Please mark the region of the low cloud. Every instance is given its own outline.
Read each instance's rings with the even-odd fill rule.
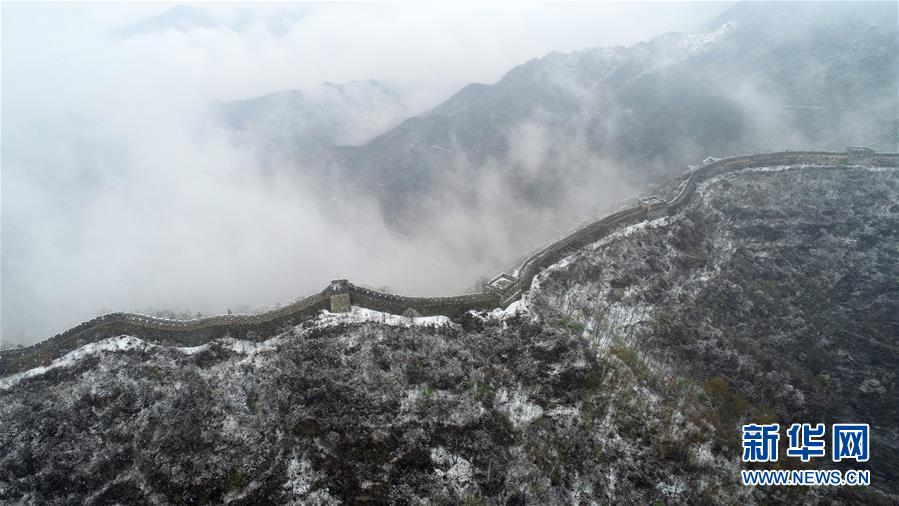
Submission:
[[[324,80],[341,83],[373,78],[402,83],[408,114],[425,111],[470,82],[493,82],[513,66],[551,51],[634,43],[666,31],[695,31],[727,5],[605,4],[316,5],[290,6],[195,6],[210,13],[193,24],[143,23],[169,10],[170,5],[4,5],[2,39],[2,275],[0,340],[33,343],[105,311],[164,309],[209,313],[266,307],[311,293],[337,277],[417,295],[471,291],[479,278],[512,266],[522,255],[638,190],[618,161],[595,154],[596,132],[612,135],[629,113],[561,75],[559,84],[571,97],[582,97],[580,116],[561,119],[539,108],[505,135],[511,152],[474,168],[461,158],[422,212],[431,217],[425,226],[401,233],[384,223],[374,198],[341,199],[321,190],[324,181],[285,159],[269,159],[211,118],[209,105],[289,89],[316,90]],[[728,87],[728,100],[757,112],[755,127],[766,140],[783,122],[784,108],[759,80]],[[392,125],[398,114],[394,111],[365,120],[347,116],[358,128],[345,131],[340,141],[362,142]],[[544,207],[509,186],[509,170],[522,179],[548,182],[540,188],[557,204]],[[565,169],[548,178],[547,165]],[[691,153],[696,149],[686,140],[679,149]]]

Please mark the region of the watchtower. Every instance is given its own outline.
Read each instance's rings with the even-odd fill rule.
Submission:
[[[330,290],[330,310],[334,313],[338,313],[349,312],[351,309],[351,302],[349,290],[349,282],[345,279],[339,279],[337,280],[332,280],[329,288]]]
[[[860,164],[870,162],[872,157],[875,155],[875,151],[869,148],[863,147],[847,147],[846,152],[847,158],[847,162],[851,164]]]
[[[518,298],[521,294],[520,281],[516,276],[503,272],[486,283],[485,288],[487,292],[494,293],[500,300],[501,307],[505,307]]]
[[[662,217],[667,216],[668,212],[668,203],[657,195],[652,195],[645,197],[639,199],[639,205],[646,210],[648,219],[656,219]]]

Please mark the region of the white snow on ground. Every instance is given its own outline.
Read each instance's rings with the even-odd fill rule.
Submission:
[[[709,178],[709,181],[716,179],[724,175],[734,174],[738,174],[741,172],[779,172],[788,170],[821,167],[821,165],[813,164],[795,164],[791,165],[781,165],[762,167],[754,167],[748,168],[735,172],[728,172],[712,178]]]
[[[208,343],[202,345],[191,347],[182,347],[160,346],[162,348],[174,350],[183,354],[190,355],[202,352],[208,350],[214,345],[223,349],[229,350],[243,357],[237,362],[243,364],[248,363],[258,365],[263,358],[261,354],[274,351],[284,344],[286,340],[292,336],[288,333],[284,333],[262,341],[255,341],[236,339],[228,337],[216,339]]]
[[[43,374],[53,369],[69,366],[89,356],[103,352],[114,352],[136,350],[144,350],[169,349],[186,355],[190,355],[209,350],[211,343],[190,347],[177,347],[154,344],[132,336],[122,335],[87,344],[56,359],[46,366],[41,366],[0,379],[0,390],[5,390],[14,386],[23,380]],[[283,335],[261,342],[257,342],[228,338],[223,338],[213,341],[234,352],[251,357],[261,352],[274,350],[283,340]]]
[[[50,370],[71,365],[80,360],[91,355],[106,351],[121,351],[143,349],[150,349],[156,346],[140,339],[129,336],[118,336],[85,345],[54,360],[48,366],[41,366],[0,379],[0,390],[5,390],[25,379],[43,374]]]
[[[505,309],[501,308],[496,308],[480,317],[482,318],[503,321],[516,316],[523,315],[530,315],[533,320],[536,316],[531,313],[524,298],[522,298],[511,303]]]
[[[592,243],[585,248],[594,251],[604,247],[612,242],[628,236],[639,230],[650,228],[666,227],[680,218],[680,213],[672,216],[661,217],[657,219],[642,222],[622,228]],[[697,193],[703,194],[711,183],[722,177],[745,172],[779,172],[789,170],[825,167],[819,164],[793,164],[791,165],[781,165],[762,167],[753,167],[712,177],[702,181],[697,189]],[[583,250],[574,252],[574,253],[549,266],[537,275],[532,282],[532,288],[539,287],[540,279],[547,272],[555,270],[564,269],[576,259]],[[899,171],[898,167],[876,167],[868,165],[852,165],[851,168],[875,172]],[[526,295],[522,300],[527,299]]]
[[[305,495],[311,490],[314,483],[320,476],[314,470],[313,466],[305,456],[298,457],[294,455],[288,465],[287,472],[288,479],[283,486],[292,496],[297,497]]]
[[[221,338],[206,344],[190,347],[177,347],[154,344],[132,336],[122,335],[87,344],[52,361],[49,365],[37,367],[0,379],[0,390],[9,389],[25,379],[37,376],[56,368],[69,366],[87,357],[98,353],[137,350],[169,349],[188,355],[199,353],[208,350],[213,342],[236,353],[252,358],[258,354],[274,350],[291,336],[285,333],[264,341],[258,342],[229,338]],[[388,325],[409,327],[414,326],[433,326],[454,325],[447,316],[418,317],[412,318],[356,307],[347,313],[332,313],[325,311],[310,323],[315,326],[329,326],[344,323],[353,323],[376,322]],[[296,327],[300,330],[311,322],[306,322]]]
[[[552,409],[546,412],[546,416],[553,418],[577,418],[580,414],[580,408],[577,406],[561,406]]]
[[[461,494],[465,489],[467,485],[471,483],[473,476],[472,467],[470,462],[461,456],[450,453],[442,447],[431,448],[430,458],[435,465],[434,473],[438,476],[446,478],[450,486],[456,494]]]
[[[575,71],[581,66],[581,62],[585,60],[589,62],[588,67],[594,69],[590,84],[594,87],[607,80],[626,64],[633,61],[635,57],[648,59],[645,70],[638,75],[657,71],[665,67],[679,62],[708,50],[715,46],[721,39],[733,32],[737,25],[732,20],[713,31],[704,33],[669,33],[661,36],[652,42],[643,43],[627,48],[619,46],[613,47],[596,47],[568,53],[566,66]],[[635,50],[640,56],[635,56]]]
[[[192,347],[182,347],[176,348],[181,352],[186,355],[190,355],[198,353],[205,351],[209,349],[209,343],[201,345]]]
[[[342,324],[349,324],[371,322],[375,322],[388,325],[409,327],[416,326],[438,326],[453,325],[451,320],[447,316],[409,317],[352,306],[351,311],[344,313],[334,313],[324,310],[319,317],[311,322],[312,326],[321,327],[335,326]],[[297,328],[308,327],[309,321]]]
[[[273,351],[286,340],[287,335],[282,334],[260,342],[228,338],[220,339],[213,342],[219,343],[225,348],[239,354],[250,356],[263,352]],[[183,352],[185,348],[177,348]]]
[[[688,34],[682,39],[681,46],[682,51],[688,54],[695,54],[700,52],[726,35],[731,32],[736,28],[736,23],[730,20],[714,31],[705,33],[698,33]]]
[[[857,166],[853,165],[852,168],[857,168],[866,170],[872,172],[899,172],[899,167],[891,167],[883,166],[885,167],[863,166]]]
[[[715,46],[718,41],[734,31],[736,24],[731,21],[724,24],[714,31],[705,33],[674,34],[664,35],[658,39],[674,43],[666,51],[662,51],[656,61],[644,70],[640,75],[658,71],[668,66],[675,64],[706,51]]]
[[[531,402],[525,394],[518,389],[510,391],[505,388],[500,388],[497,393],[495,401],[499,411],[506,414],[515,427],[521,427],[542,416],[544,412],[540,406]]]
[[[505,318],[518,315],[518,314],[529,313],[529,309],[522,299],[520,299],[511,303],[504,309],[499,308],[491,312],[491,316],[497,315],[495,317]]]
[[[781,165],[762,167],[755,167],[743,169],[737,172],[730,172],[722,175],[744,172],[777,172],[798,169],[815,168],[826,167],[819,164],[794,164],[792,165]],[[884,172],[899,171],[899,167],[879,167],[868,165],[848,165],[846,168],[867,170],[873,172]]]
[[[665,216],[649,221],[643,221],[617,230],[588,245],[584,249],[576,251],[570,255],[551,265],[536,275],[533,282],[535,282],[547,272],[564,269],[574,261],[586,250],[595,251],[606,246],[610,243],[629,236],[637,231],[649,228],[658,228],[667,226],[674,222],[677,218],[676,216]]]

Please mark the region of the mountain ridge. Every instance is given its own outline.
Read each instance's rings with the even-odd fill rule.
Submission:
[[[523,300],[504,310],[470,312],[461,318],[398,316],[356,307],[345,313],[326,313],[289,328],[248,339],[221,338],[195,347],[164,346],[132,336],[113,337],[82,348],[49,366],[4,379],[0,394],[0,501],[46,504],[217,502],[391,503],[426,502],[506,504],[570,502],[752,504],[839,503],[892,504],[899,493],[895,390],[899,178],[895,166],[853,151],[852,158],[817,158],[819,163],[715,171],[700,181],[677,213],[612,230],[537,273]],[[871,462],[846,464],[823,459],[808,465],[829,469],[869,469],[873,478],[870,487],[745,487],[740,484],[740,443],[741,422],[865,422],[871,425]],[[807,469],[796,459],[781,459],[776,469]],[[678,195],[684,186],[675,185],[665,196]]]
[[[640,202],[634,207],[616,212],[580,228],[525,258],[512,275],[502,274],[492,281],[499,283],[475,294],[438,297],[410,297],[381,292],[348,283],[344,285],[331,285],[320,292],[273,310],[251,315],[222,315],[190,320],[175,320],[128,313],[113,313],[100,316],[26,348],[0,351],[0,374],[7,375],[48,362],[82,345],[119,334],[153,335],[167,342],[166,332],[185,336],[172,342],[183,345],[196,345],[229,335],[248,338],[312,318],[324,309],[335,310],[333,295],[347,293],[353,305],[400,314],[407,313],[427,316],[440,314],[458,317],[470,310],[506,307],[529,289],[531,281],[538,272],[562,259],[567,254],[612,233],[615,229],[645,220],[676,213],[690,198],[701,180],[722,173],[760,166],[801,164],[844,165],[861,161],[879,166],[898,166],[899,154],[862,153],[863,160],[853,160],[853,154],[809,151],[761,154],[715,160],[688,171],[669,201],[649,204]],[[502,276],[508,276],[509,282],[505,283]],[[211,334],[203,333],[209,329],[214,329]]]
[[[845,19],[823,16],[816,6],[783,6],[785,19],[772,19],[762,7],[749,5],[726,12],[706,34],[668,33],[628,47],[589,48],[565,54],[554,52],[515,66],[493,84],[472,83],[423,114],[405,119],[395,127],[361,145],[328,147],[295,161],[298,171],[329,176],[321,190],[330,194],[364,195],[376,199],[387,222],[401,230],[414,230],[440,214],[425,203],[456,198],[478,207],[479,201],[468,202],[483,177],[499,177],[510,197],[551,213],[566,196],[565,180],[589,180],[599,167],[611,170],[617,180],[638,188],[673,175],[669,171],[711,152],[723,156],[770,149],[775,141],[788,150],[811,145],[833,150],[861,143],[879,150],[894,151],[899,122],[895,116],[898,78],[890,51],[899,41],[895,28],[866,24],[871,12],[849,7]],[[865,8],[883,14],[893,7],[865,4]],[[782,30],[786,22],[808,27],[807,31]],[[533,154],[533,145],[545,147]],[[443,194],[447,186],[455,193]]]

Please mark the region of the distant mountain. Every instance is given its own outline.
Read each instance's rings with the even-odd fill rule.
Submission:
[[[206,10],[199,7],[184,5],[179,5],[168,10],[159,15],[142,20],[127,26],[117,28],[109,33],[112,37],[125,39],[140,35],[171,30],[184,31],[199,28],[214,28],[219,26],[220,22],[216,19]]]
[[[368,80],[339,84],[327,82],[312,90],[283,90],[259,97],[217,104],[214,109],[215,116],[223,125],[237,132],[240,140],[249,143],[267,158],[275,156],[293,158],[322,148],[345,144],[361,144],[394,126],[411,113],[405,96],[399,88],[377,80]]]
[[[261,17],[249,9],[238,9],[228,16],[215,15],[208,9],[194,5],[177,5],[162,13],[110,31],[108,36],[119,39],[127,39],[138,36],[165,32],[170,30],[182,32],[198,29],[208,29],[225,28],[238,32],[243,32],[256,24],[261,24],[271,35],[282,36],[288,33],[297,20],[303,17],[310,7],[306,6],[295,7],[290,10],[278,10]]]
[[[601,172],[610,185],[619,179],[638,186],[709,156],[781,149],[841,149],[858,143],[882,150],[895,150],[899,128],[897,120],[896,5],[891,3],[846,5],[741,3],[721,16],[706,34],[669,33],[631,47],[593,48],[567,54],[553,53],[514,68],[493,85],[471,84],[425,114],[409,119],[363,145],[329,148],[303,158],[299,166],[327,173],[331,191],[376,195],[388,220],[403,229],[429,221],[423,209],[442,199],[471,200],[485,175],[502,180],[504,190],[517,199],[553,212],[567,197],[572,184],[583,184]],[[342,179],[343,186],[334,186],[334,175]]]

